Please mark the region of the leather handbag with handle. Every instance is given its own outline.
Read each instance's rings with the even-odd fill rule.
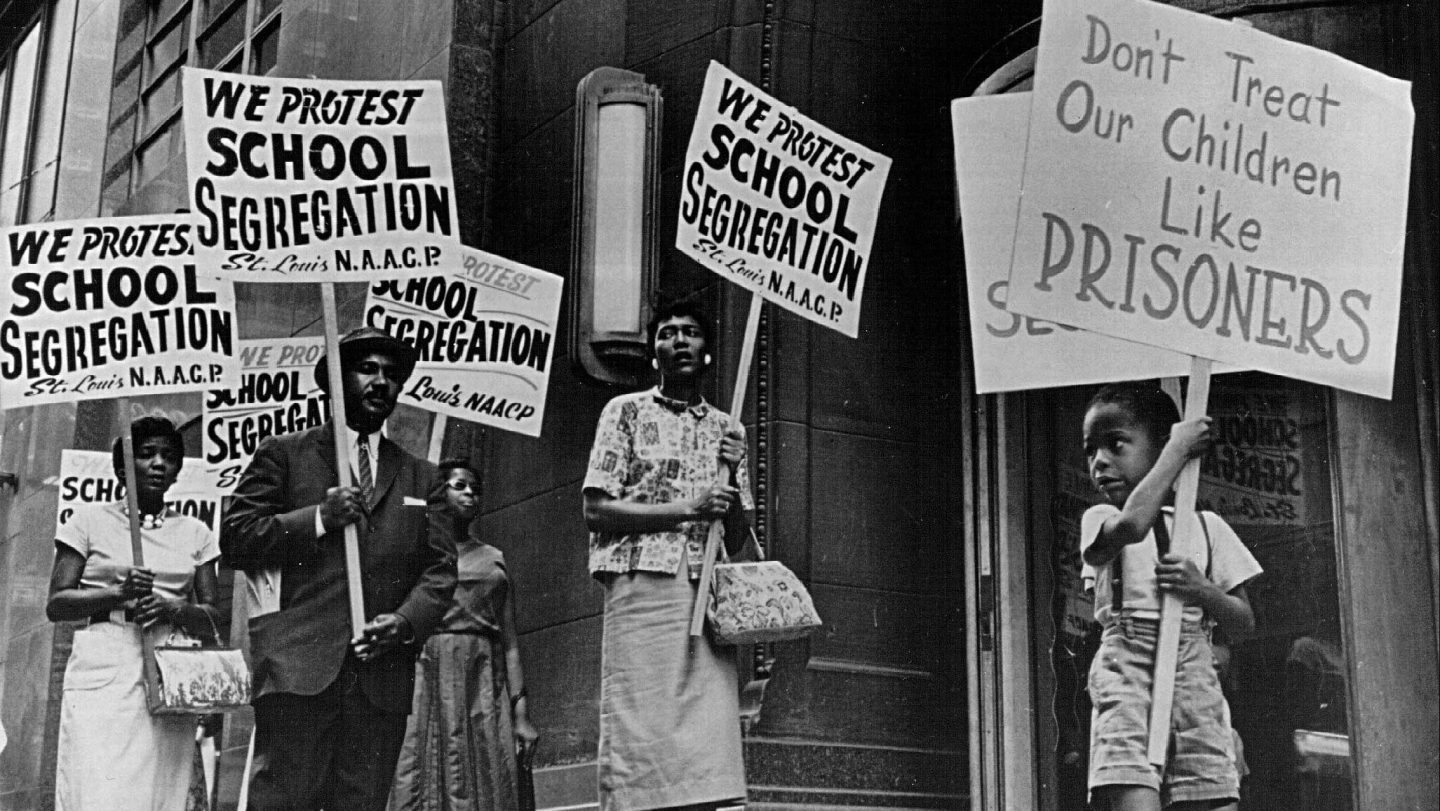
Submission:
[[[781,562],[772,560],[733,563],[729,562],[721,543],[721,561],[714,567],[712,595],[707,610],[707,617],[713,634],[718,641],[734,645],[741,645],[790,640],[807,636],[822,626],[812,598],[798,576]]]
[[[165,642],[155,645],[156,680],[147,691],[148,706],[152,715],[202,715],[239,710],[249,706],[251,697],[251,675],[241,650],[218,647],[218,631],[207,611],[214,634],[215,646],[205,646],[203,642],[180,631],[173,631]]]

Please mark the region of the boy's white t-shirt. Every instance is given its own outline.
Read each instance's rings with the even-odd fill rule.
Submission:
[[[1195,562],[1199,571],[1226,593],[1259,575],[1264,570],[1229,525],[1219,515],[1206,511],[1202,528],[1198,512],[1192,525],[1193,537],[1199,540]],[[1125,546],[1122,559],[1123,608],[1138,618],[1159,619],[1160,603],[1155,572],[1159,559],[1153,528],[1142,542]],[[1106,627],[1114,622],[1111,576],[1112,563],[1098,568],[1083,563],[1082,576],[1085,587],[1093,593],[1096,620]],[[1112,504],[1099,504],[1088,509],[1082,517],[1080,544],[1081,556],[1093,544],[1106,520],[1121,511]],[[1182,619],[1199,621],[1204,611],[1199,605],[1187,604]],[[1173,508],[1164,506],[1160,520],[1164,520],[1172,538],[1175,537]],[[1204,543],[1206,530],[1210,543]]]

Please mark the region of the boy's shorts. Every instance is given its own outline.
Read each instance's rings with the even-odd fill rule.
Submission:
[[[1147,742],[1155,645],[1158,634],[1158,621],[1124,616],[1114,625],[1107,627],[1089,673],[1089,690],[1093,705],[1088,788],[1112,785],[1148,786],[1160,792],[1162,805],[1185,801],[1239,799],[1239,784],[1228,710],[1215,670],[1207,631],[1197,622],[1185,622],[1180,636],[1170,738],[1164,775],[1149,763]]]

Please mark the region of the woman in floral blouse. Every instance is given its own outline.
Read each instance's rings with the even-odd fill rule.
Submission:
[[[717,808],[743,804],[746,791],[738,715],[738,684],[732,656],[707,636],[691,645],[688,629],[710,523],[724,520],[727,551],[734,557],[749,553],[748,511],[752,510],[744,431],[730,416],[708,404],[700,394],[702,378],[713,365],[713,331],[707,318],[694,304],[680,303],[658,309],[648,326],[649,343],[661,383],[651,390],[618,396],[606,405],[600,418],[584,484],[584,514],[590,533],[589,569],[605,589],[598,768],[600,809]],[[722,460],[730,472],[729,481],[717,480],[717,466]]]

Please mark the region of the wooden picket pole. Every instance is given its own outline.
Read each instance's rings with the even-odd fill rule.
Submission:
[[[738,422],[741,417],[758,330],[760,316],[764,301],[759,295],[752,293],[731,400],[729,414],[731,419]],[[723,538],[724,522],[723,517],[712,522],[709,528],[700,582],[692,610],[690,637],[699,637],[702,633],[706,610],[714,575],[714,569]],[[728,483],[729,472],[725,463],[717,461],[717,479],[722,484]]]
[[[326,349],[328,385],[331,402],[338,486],[349,487],[353,482],[345,423],[346,419],[336,300],[333,282],[320,282]],[[357,526],[353,523],[344,527],[344,544],[352,637],[359,638],[366,624]]]
[[[134,450],[132,430],[128,416],[131,410],[129,396],[122,396],[117,399],[117,420],[121,439],[122,455],[121,469],[124,473],[125,496],[128,514],[133,566],[138,568],[145,566],[137,489],[134,485]],[[142,651],[142,674],[148,703],[155,704],[159,689],[159,682],[154,639],[146,629],[141,629]]]
[[[1163,767],[1166,759],[1172,712],[1180,630],[1184,604],[1177,596],[1162,594],[1160,623],[1156,649],[1153,679],[1151,712],[1149,720],[1148,759],[1154,765]],[[1193,534],[1192,526],[1196,507],[1201,459],[1189,460],[1177,479],[1174,506],[1174,526],[1171,551],[1189,549]],[[1208,406],[1212,362],[1208,359],[1192,356],[1184,410],[1185,421],[1205,416]]]

